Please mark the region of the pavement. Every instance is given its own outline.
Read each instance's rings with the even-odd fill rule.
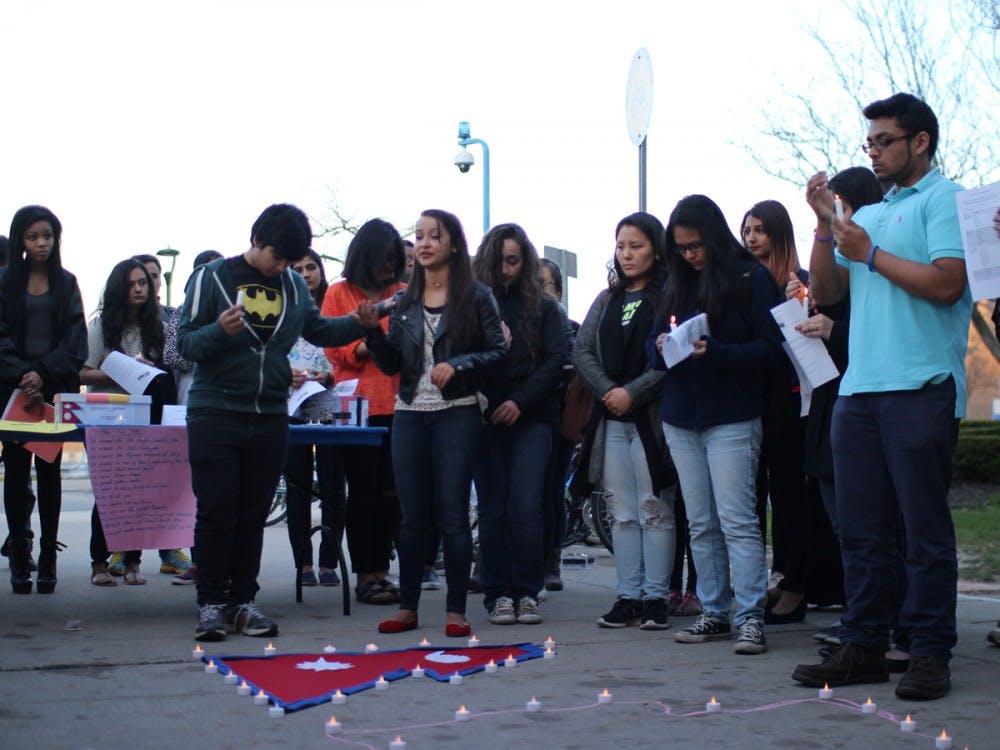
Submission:
[[[59,582],[53,595],[14,596],[4,580],[0,589],[0,748],[6,750],[137,748],[386,748],[399,735],[411,750],[464,748],[720,748],[932,748],[943,728],[957,748],[1000,748],[1000,650],[984,638],[1000,617],[1000,599],[961,595],[958,604],[959,642],[952,661],[953,689],[944,699],[925,703],[905,702],[894,697],[895,674],[889,683],[838,688],[827,702],[789,678],[795,664],[818,661],[812,633],[837,619],[837,611],[810,610],[803,624],[767,628],[769,651],[761,656],[734,656],[731,642],[685,645],[674,642],[673,632],[692,618],[672,618],[670,630],[599,629],[594,621],[615,600],[614,560],[602,549],[577,547],[597,557],[593,568],[564,570],[565,591],[552,593],[542,605],[542,625],[491,626],[478,595],[469,595],[469,620],[483,645],[556,640],[557,657],[527,661],[516,669],[470,675],[461,686],[409,678],[393,682],[389,690],[353,694],[344,706],[321,705],[275,718],[191,658],[196,611],[194,587],[171,585],[169,576],[159,574],[156,551],[143,554],[147,586],[98,588],[89,584],[89,521],[92,498],[85,477],[66,481],[60,538],[70,546],[59,558]],[[306,588],[302,604],[295,603],[292,564],[285,526],[266,529],[258,605],[279,622],[281,635],[271,640],[280,652],[320,653],[328,642],[343,651],[361,651],[372,641],[382,649],[410,647],[424,637],[444,648],[464,645],[443,637],[445,591],[423,592],[420,629],[395,636],[377,635],[375,624],[393,609],[354,603],[350,617],[342,616],[340,588]],[[208,654],[262,654],[267,640],[231,636],[221,644],[207,644]],[[332,714],[345,729],[337,739],[326,738],[323,727]],[[918,723],[914,734],[902,734],[897,723],[908,713]],[[469,722],[455,723],[452,715],[462,703],[474,714]],[[705,703],[714,696],[723,706],[719,714],[705,714]],[[543,704],[540,712],[527,714],[523,704],[534,696]],[[869,696],[877,705],[877,713],[864,716],[859,707]],[[596,695],[606,687],[614,696],[610,705],[597,705]]]

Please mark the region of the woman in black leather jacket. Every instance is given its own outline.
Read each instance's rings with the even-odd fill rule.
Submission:
[[[504,358],[506,349],[496,301],[489,288],[474,281],[464,232],[456,216],[440,210],[423,211],[415,229],[416,261],[412,280],[406,291],[397,296],[387,334],[382,331],[374,306],[362,303],[358,311],[369,352],[383,373],[401,375],[391,440],[394,473],[402,516],[399,544],[401,605],[395,616],[378,624],[380,633],[396,633],[415,629],[429,533],[428,514],[433,512],[443,537],[447,585],[446,636],[463,637],[472,632],[465,615],[472,545],[467,517],[473,465],[479,448],[483,425],[477,392],[483,387],[485,374]]]

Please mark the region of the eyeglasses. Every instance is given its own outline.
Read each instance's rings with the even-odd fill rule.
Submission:
[[[869,140],[860,146],[865,154],[869,154],[874,150],[881,152],[897,141],[910,139],[916,136],[916,132],[893,137],[885,138],[881,138],[874,140]]]
[[[705,245],[704,241],[698,241],[675,246],[674,251],[677,255],[683,256],[688,253],[696,254],[704,249]]]

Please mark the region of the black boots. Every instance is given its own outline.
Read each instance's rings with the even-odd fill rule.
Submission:
[[[53,593],[57,581],[56,572],[56,564],[57,552],[65,546],[58,542],[42,542],[38,562],[37,585],[37,593],[42,594]]]
[[[30,563],[30,539],[15,539],[11,538],[9,542],[9,564],[11,584],[14,594],[31,594],[32,585]]]

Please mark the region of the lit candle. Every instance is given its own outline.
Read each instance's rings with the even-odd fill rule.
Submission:
[[[460,673],[456,672],[450,676],[449,680],[450,684],[455,685],[460,685],[464,682],[463,677]]]
[[[211,674],[215,674],[219,671],[213,660],[209,660],[209,662],[205,665],[204,670],[207,673]]]
[[[908,713],[904,720],[900,723],[899,727],[901,732],[907,733],[911,733],[915,732],[918,723],[914,721]]]
[[[468,639],[467,643],[468,647],[478,647],[480,642],[476,635],[474,634]]]
[[[612,695],[606,687],[602,692],[597,695],[599,705],[600,704],[606,704],[611,703],[612,699]]]
[[[425,671],[423,667],[416,665],[411,671],[411,675],[414,677],[425,677]]]
[[[331,644],[329,644],[324,647],[324,652],[330,654],[330,653],[334,653],[337,649]]]
[[[531,712],[536,712],[540,711],[541,703],[533,696],[525,705],[526,711]]]
[[[340,733],[343,725],[337,721],[335,717],[331,716],[325,726],[325,732],[326,736],[331,736]]]
[[[949,750],[952,746],[952,738],[948,736],[945,730],[942,730],[941,734],[935,738],[935,746],[936,750]]]
[[[824,684],[823,688],[819,690],[818,697],[822,700],[827,700],[831,699],[833,695],[833,690],[827,685],[829,684]]]
[[[268,698],[262,689],[253,697],[254,704],[261,706],[268,704]]]
[[[877,712],[877,704],[872,701],[871,697],[868,697],[867,701],[861,705],[861,709],[863,714],[873,714]]]
[[[492,658],[485,666],[485,671],[488,673],[496,673],[498,669],[497,665]]]
[[[471,716],[471,712],[467,709],[465,705],[461,705],[459,709],[455,713],[455,721],[467,721]]]
[[[264,650],[266,655],[272,656],[276,653],[276,649],[272,643],[268,643]]]
[[[427,647],[430,645],[428,640],[425,636],[420,642],[419,646],[423,647]]]
[[[366,645],[365,650],[366,653],[373,653],[378,651],[378,646],[374,643],[370,643]]]
[[[671,315],[670,318],[670,328],[671,332],[675,331],[677,328],[677,322],[676,315]]]
[[[387,690],[389,686],[389,682],[385,680],[384,676],[380,676],[376,682],[375,685],[376,690]]]
[[[407,742],[398,735],[394,740],[390,741],[389,746],[390,750],[406,750],[407,746]]]
[[[251,693],[251,689],[244,679],[237,689],[238,695],[243,696],[249,696]]]
[[[840,221],[844,221],[844,213],[843,204],[841,198],[839,194],[835,194],[835,202],[834,200],[836,216]]]
[[[283,707],[279,706],[271,706],[269,710],[269,716],[272,718],[279,718],[283,717],[285,712]]]
[[[192,651],[192,657],[195,659],[200,659],[204,654],[204,652],[200,645],[196,645],[196,647]]]
[[[543,644],[546,648],[550,648],[555,649],[556,643],[550,635]]]
[[[230,671],[230,672],[226,674],[224,679],[224,683],[232,685],[237,683],[239,679],[238,676],[234,672]]]
[[[504,666],[509,668],[517,666],[517,660],[511,655],[513,654],[508,654],[508,657],[504,661]]]
[[[547,659],[551,659],[555,657],[555,653],[552,648],[546,648],[542,658]]]
[[[721,712],[722,705],[716,699],[714,695],[710,701],[705,704],[705,709],[706,713],[717,713]]]
[[[346,696],[342,693],[340,689],[337,689],[331,698],[331,702],[335,705],[346,705]]]

